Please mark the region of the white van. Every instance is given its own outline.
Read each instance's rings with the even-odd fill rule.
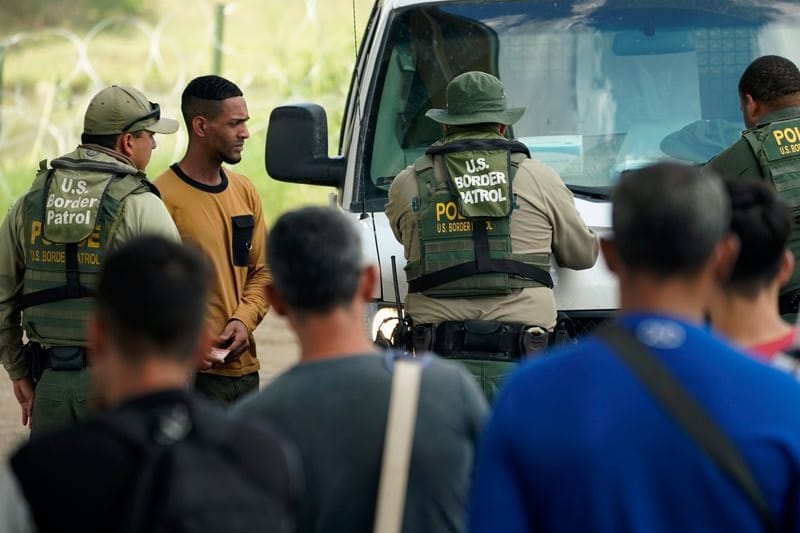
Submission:
[[[601,235],[610,230],[609,195],[622,172],[667,158],[701,164],[735,141],[743,127],[737,95],[738,80],[745,67],[758,55],[779,54],[797,62],[800,8],[796,2],[766,2],[759,0],[579,0],[460,0],[448,1],[378,0],[374,5],[355,66],[341,130],[338,156],[328,156],[326,111],[313,103],[278,107],[271,113],[266,146],[266,169],[273,179],[337,187],[337,202],[361,221],[365,252],[381,266],[382,284],[374,296],[373,335],[382,323],[392,326],[397,292],[403,300],[407,290],[402,246],[395,240],[383,211],[392,178],[424,152],[441,134],[440,126],[424,116],[429,107],[446,108],[445,89],[449,80],[464,71],[481,70],[499,76],[506,88],[509,106],[525,106],[528,110],[510,134],[527,145],[533,156],[555,168],[575,195],[575,202],[586,223]],[[579,335],[613,312],[617,305],[616,284],[601,258],[593,269],[577,272],[551,265],[559,314],[556,340]],[[392,259],[397,261],[397,287],[393,280]]]

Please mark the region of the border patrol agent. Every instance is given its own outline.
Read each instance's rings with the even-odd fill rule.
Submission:
[[[86,416],[91,409],[89,379],[85,350],[87,320],[92,308],[92,294],[100,273],[106,253],[132,237],[142,234],[156,234],[180,242],[180,236],[155,187],[147,180],[144,170],[155,147],[154,133],[174,133],[179,126],[175,120],[162,118],[158,104],[152,103],[139,91],[131,87],[111,86],[95,95],[87,108],[81,144],[72,152],[47,163],[43,160],[30,190],[13,205],[0,228],[0,359],[13,383],[14,393],[22,408],[22,423],[35,432],[69,424]],[[29,343],[23,345],[23,327]]]
[[[743,120],[747,128],[738,141],[711,161],[707,166],[723,178],[751,178],[768,181],[774,187],[781,199],[789,205],[795,220],[800,216],[800,71],[794,63],[780,56],[768,55],[755,59],[745,70],[740,79],[738,89]],[[789,242],[789,247],[795,258],[795,270],[789,282],[782,288],[780,298],[780,311],[784,318],[793,323],[800,302],[800,234],[795,228]]]
[[[502,379],[525,354],[544,349],[557,318],[549,269],[552,257],[563,267],[581,269],[592,267],[599,251],[596,236],[586,225],[575,208],[573,196],[553,169],[531,158],[526,145],[505,138],[507,126],[518,121],[525,108],[508,108],[502,83],[494,76],[480,72],[468,72],[455,77],[447,86],[447,109],[430,109],[426,116],[444,125],[444,136],[395,178],[390,188],[386,212],[396,238],[404,245],[409,292],[405,304],[413,325],[412,334],[415,351],[431,350],[447,358],[458,359],[475,375],[489,400],[494,398]]]

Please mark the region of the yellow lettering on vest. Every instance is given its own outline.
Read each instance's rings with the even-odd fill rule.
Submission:
[[[86,247],[90,248],[100,249],[100,234],[101,226],[96,224],[94,231],[90,235],[87,240]]]
[[[788,142],[791,143],[795,143],[797,142],[798,138],[796,134],[793,129],[789,128],[787,128],[783,130],[783,135]]]
[[[455,202],[448,202],[446,205],[446,209],[445,214],[448,220],[455,220],[458,215],[458,211]]]
[[[784,133],[780,130],[775,130],[772,132],[778,146],[780,146],[781,145],[784,138]]]
[[[78,254],[78,259],[80,264],[84,265],[88,265],[99,266],[100,262],[99,255],[96,253],[83,252]]]
[[[445,214],[445,205],[447,205],[443,202],[438,202],[435,204],[436,216],[436,220],[438,223],[441,219],[441,216]]]
[[[37,237],[41,236],[42,228],[42,223],[39,221],[33,221],[31,225],[31,239],[30,243],[31,245],[35,244]]]
[[[46,250],[42,252],[41,261],[51,263],[64,263],[64,251],[52,251]]]

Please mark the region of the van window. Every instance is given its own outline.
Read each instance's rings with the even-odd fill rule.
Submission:
[[[741,72],[754,58],[770,52],[798,61],[800,55],[795,44],[800,36],[797,10],[739,1],[677,2],[624,2],[451,2],[407,8],[394,13],[382,50],[364,142],[365,198],[380,206],[393,177],[413,161],[442,134],[440,125],[425,117],[427,109],[445,107],[446,81],[465,71],[480,70],[496,74],[505,85],[510,106],[526,106],[527,112],[511,130],[512,135],[529,146],[533,156],[554,167],[569,186],[607,188],[613,185],[621,172],[665,157],[702,164],[737,139],[743,126],[736,89]],[[691,6],[677,9],[667,4]]]

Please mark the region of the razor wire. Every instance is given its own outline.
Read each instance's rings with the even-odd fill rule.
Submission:
[[[0,79],[4,89],[0,109],[0,201],[22,191],[12,191],[6,175],[10,169],[28,166],[31,177],[37,160],[56,157],[70,150],[78,141],[82,127],[83,113],[92,95],[104,86],[121,81],[106,77],[95,55],[104,53],[101,37],[110,33],[125,32],[125,40],[142,44],[143,52],[126,72],[126,82],[141,89],[151,98],[169,109],[171,116],[177,116],[180,95],[191,74],[208,69],[211,63],[215,27],[214,0],[194,0],[194,2],[177,4],[152,22],[137,16],[114,16],[103,19],[83,33],[63,28],[47,28],[18,32],[0,39],[0,47],[5,53],[5,80]],[[222,43],[223,59],[251,66],[251,70],[238,74],[235,81],[245,91],[250,109],[264,110],[275,104],[276,95],[287,101],[316,84],[326,67],[325,50],[320,47],[320,54],[306,54],[298,59],[283,51],[275,56],[246,48]],[[16,54],[42,43],[57,45],[60,54],[70,58],[61,63],[43,66],[34,81],[8,82],[10,66]],[[197,26],[198,43],[177,43],[165,39],[171,25],[179,24],[187,8],[200,17],[202,26]],[[304,17],[297,22],[296,33],[318,39],[321,34],[318,0],[303,0]],[[249,17],[264,4],[239,0],[225,3],[226,14],[234,14],[240,19]],[[350,68],[342,68],[339,93],[319,98],[334,108],[344,100]],[[187,134],[181,129],[176,136],[163,142],[171,147],[171,160],[177,160],[182,154]],[[266,120],[248,123],[253,136],[265,132]],[[286,71],[287,63],[302,63],[301,73],[292,78]],[[271,94],[255,91],[248,92],[250,84],[270,87]],[[147,80],[159,79],[155,91]]]

